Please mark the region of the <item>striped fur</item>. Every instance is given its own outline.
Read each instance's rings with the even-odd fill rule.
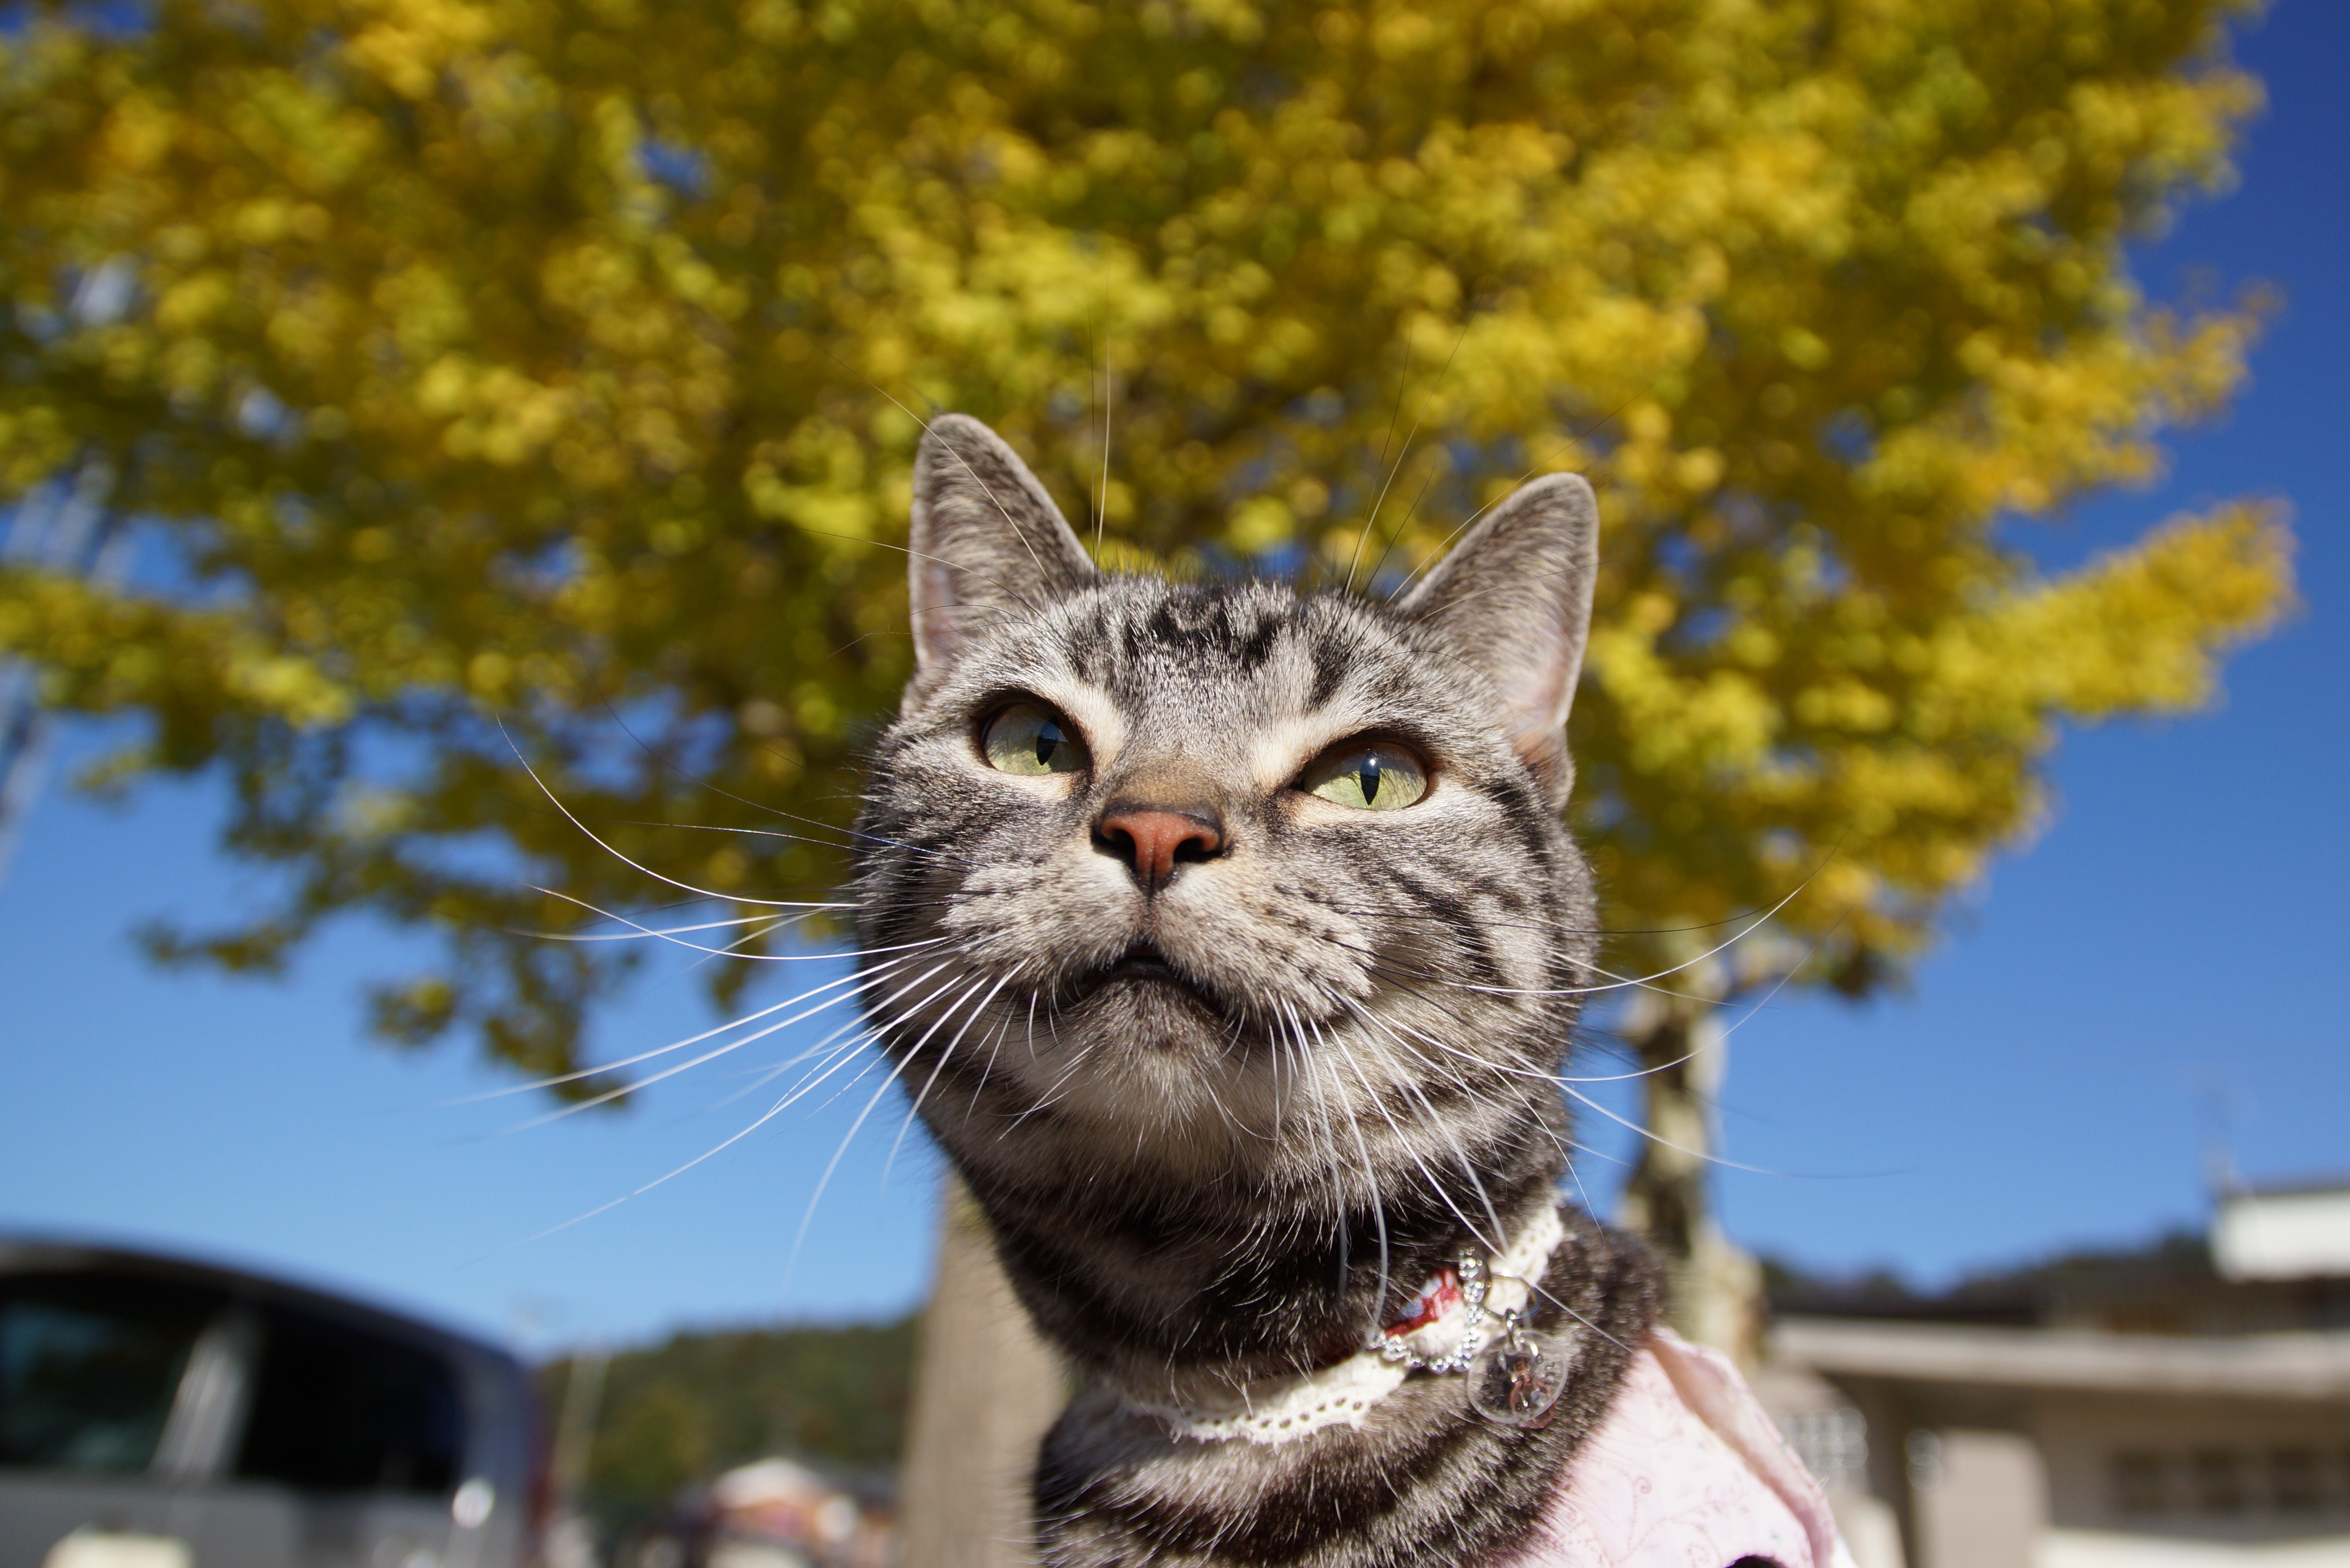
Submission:
[[[1049,1564],[1396,1564],[1435,1546],[1462,1563],[1502,1562],[1607,1398],[1655,1310],[1653,1272],[1630,1245],[1580,1220],[1547,1279],[1546,1322],[1583,1319],[1577,1379],[1547,1431],[1520,1436],[1477,1424],[1458,1379],[1413,1378],[1360,1430],[1336,1428],[1281,1448],[1178,1441],[1124,1398],[1185,1399],[1348,1355],[1464,1245],[1493,1251],[1536,1206],[1557,1202],[1567,1127],[1556,1073],[1596,949],[1589,871],[1558,821],[1571,775],[1561,737],[1587,620],[1594,520],[1579,480],[1534,485],[1487,518],[1401,607],[1259,582],[1201,587],[1097,574],[1035,480],[983,426],[951,417],[936,421],[917,470],[913,581],[919,671],[877,753],[857,871],[870,1014],[926,1119],[989,1215],[1009,1277],[1041,1329],[1070,1355],[1087,1383],[1044,1447],[1035,1480],[1040,1552]],[[1432,764],[1427,797],[1400,812],[1351,810],[1288,787],[1324,747],[1367,733],[1406,743]],[[1218,849],[1148,892],[1099,832],[1105,811],[1138,803],[1193,812],[1222,825]],[[977,742],[987,719],[1015,699],[1048,702],[1085,735],[1093,766],[1079,774],[1015,778],[990,768]],[[1141,951],[1172,973],[1108,972]]]

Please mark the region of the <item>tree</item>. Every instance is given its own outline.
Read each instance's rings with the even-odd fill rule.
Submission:
[[[824,889],[840,863],[827,830],[851,808],[858,732],[907,671],[897,530],[920,409],[959,407],[996,421],[1116,561],[1295,568],[1383,591],[1525,472],[1575,467],[1598,485],[1607,538],[1587,688],[1575,705],[1579,826],[1599,861],[1627,974],[1669,968],[1703,949],[1668,932],[1769,909],[1809,980],[1866,993],[1929,941],[1941,901],[2038,820],[2042,761],[2063,722],[2191,710],[2210,698],[2225,649],[2267,628],[2289,600],[2288,536],[2273,507],[2230,502],[2064,576],[2036,571],[2015,524],[2157,472],[2163,430],[2222,408],[2241,375],[2260,303],[2150,305],[2129,279],[2124,245],[2214,182],[2259,90],[2224,55],[2229,0],[1381,0],[1309,5],[1230,0],[160,0],[133,28],[52,6],[10,40],[0,99],[0,480],[16,497],[102,463],[116,508],[162,539],[171,567],[119,590],[20,566],[0,577],[0,649],[37,664],[57,708],[142,714],[147,738],[98,769],[99,783],[218,766],[237,784],[230,850],[284,868],[285,900],[234,931],[156,934],[160,954],[268,967],[328,916],[360,908],[452,932],[442,967],[377,994],[379,1027],[406,1042],[467,1028],[532,1072],[574,1066],[580,1020],[628,959],[505,932],[576,929],[588,914],[643,898],[647,882],[553,812],[511,762],[507,737],[629,859],[729,896]]]
[[[779,1451],[856,1471],[879,1470],[897,1460],[904,1443],[903,1411],[913,1356],[914,1324],[903,1320],[887,1324],[813,1325],[684,1332],[611,1355],[579,1477],[589,1505],[609,1521],[631,1526],[662,1511],[683,1488],[719,1470]],[[574,1363],[567,1357],[541,1368],[539,1382],[546,1411],[562,1411]]]

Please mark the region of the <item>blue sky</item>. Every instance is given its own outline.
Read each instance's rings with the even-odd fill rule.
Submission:
[[[2203,1218],[2202,1147],[2220,1112],[2238,1162],[2254,1179],[2350,1170],[2350,1059],[2335,967],[2350,926],[2350,644],[2345,536],[2350,226],[2338,190],[2350,149],[2350,102],[2334,78],[2350,53],[2350,10],[2289,0],[2239,46],[2272,91],[2233,195],[2198,206],[2137,264],[2154,295],[2176,294],[2194,268],[2280,284],[2288,298],[2230,419],[2179,438],[2167,480],[2028,535],[2045,559],[2068,564],[2199,503],[2248,493],[2289,496],[2298,514],[2304,610],[2282,633],[2236,659],[2221,710],[2187,722],[2074,733],[2055,761],[2059,802],[2048,831],[1969,898],[1908,995],[1862,1006],[1787,999],[1739,1024],[1722,1114],[1730,1158],[1775,1173],[1723,1172],[1724,1215],[1741,1241],[1821,1267],[1893,1264],[1925,1281],[2075,1243],[2126,1242]],[[531,1345],[637,1337],[675,1324],[866,1315],[910,1306],[924,1286],[938,1165],[917,1136],[884,1174],[904,1106],[886,1098],[831,1176],[794,1268],[793,1244],[825,1170],[878,1079],[785,1115],[677,1179],[550,1235],[542,1234],[650,1182],[742,1129],[771,1100],[744,1093],[781,1050],[667,1085],[634,1111],[503,1133],[545,1108],[527,1099],[456,1105],[510,1082],[456,1049],[403,1057],[362,1039],[357,987],[409,961],[404,938],[353,926],[317,946],[282,985],[147,970],[127,939],[137,920],[160,911],[198,919],[238,908],[256,885],[210,852],[221,796],[203,784],[148,790],[123,811],[50,794],[0,892],[0,1229],[110,1237],[244,1261],[389,1298]],[[598,1028],[607,1054],[648,1049],[711,1023],[691,977],[669,967]],[[1588,1187],[1612,1194],[1625,1138],[1595,1130]]]

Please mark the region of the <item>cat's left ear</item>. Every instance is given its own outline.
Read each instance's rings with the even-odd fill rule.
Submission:
[[[1489,514],[1435,566],[1399,607],[1443,637],[1457,654],[1484,673],[1500,704],[1496,716],[1517,753],[1562,806],[1574,779],[1564,729],[1577,684],[1588,635],[1597,563],[1597,517],[1594,491],[1579,475],[1555,473],[1522,487]]]

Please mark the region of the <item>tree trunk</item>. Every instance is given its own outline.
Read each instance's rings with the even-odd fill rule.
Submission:
[[[1712,1214],[1708,1183],[1707,1158],[1718,1143],[1715,1106],[1726,1066],[1726,1044],[1718,1004],[1694,994],[1679,996],[1647,992],[1628,1009],[1624,1032],[1641,1054],[1648,1137],[1642,1140],[1638,1163],[1625,1190],[1621,1222],[1646,1239],[1666,1265],[1670,1287],[1668,1312],[1674,1327],[1691,1340],[1721,1349],[1750,1368],[1760,1359],[1763,1316],[1761,1270],[1755,1260],[1724,1236]],[[1675,977],[1676,984],[1692,994],[1714,989],[1706,965]]]
[[[902,1563],[909,1568],[1022,1568],[1033,1563],[1028,1488],[1037,1443],[1066,1399],[1066,1376],[1057,1356],[1037,1335],[1003,1274],[985,1220],[958,1177],[947,1177],[935,1284],[922,1324],[901,1491]]]

